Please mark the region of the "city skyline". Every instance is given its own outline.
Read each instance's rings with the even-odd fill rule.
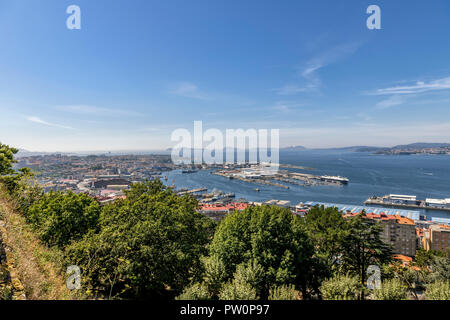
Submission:
[[[276,2],[200,1],[189,3],[178,1],[159,2],[153,1],[47,1],[43,3],[23,3],[0,0],[0,37],[2,44],[0,55],[0,142],[31,151],[66,152],[124,150],[164,150],[175,145],[170,139],[172,131],[181,127],[192,131],[194,121],[201,120],[206,128],[231,129],[280,129],[280,147],[300,145],[310,148],[344,147],[356,145],[391,146],[416,142],[450,142],[450,64],[447,54],[450,44],[443,40],[448,37],[450,4],[443,0],[421,3],[378,1],[359,1],[306,3],[295,1]],[[376,3],[381,9],[381,30],[370,30],[366,27],[367,7]],[[73,3],[81,8],[81,30],[68,30],[66,8]]]

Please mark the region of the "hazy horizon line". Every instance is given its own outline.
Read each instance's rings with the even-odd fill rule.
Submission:
[[[127,153],[131,154],[136,153],[163,152],[170,152],[173,147],[145,149],[124,149],[90,150],[69,150],[65,151],[59,150],[32,150],[18,147],[19,152],[38,153],[61,154],[94,154],[117,153]],[[412,142],[410,143],[399,144],[385,145],[353,145],[339,146],[317,147],[308,147],[301,145],[290,145],[279,147],[279,149],[299,148],[303,148],[307,150],[313,150],[336,149],[342,149],[362,147],[377,148],[391,148],[397,146],[403,145],[420,144],[450,144],[450,142]],[[225,150],[228,148],[222,148]],[[245,150],[249,150],[246,147]]]

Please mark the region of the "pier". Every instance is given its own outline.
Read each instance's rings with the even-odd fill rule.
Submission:
[[[425,210],[450,211],[450,207],[436,206],[430,205],[427,201],[435,200],[437,199],[417,200],[415,196],[390,195],[389,196],[379,197],[371,197],[364,202],[365,205],[369,205],[386,206],[394,208],[420,209]]]
[[[406,204],[390,202],[385,202],[384,203],[383,198],[377,197],[375,198],[371,198],[367,199],[364,203],[366,205],[372,205],[385,206],[395,208],[419,209],[428,210],[446,211],[450,212],[450,208],[428,206],[424,200],[418,200],[418,204]]]
[[[177,193],[177,194],[181,196],[181,195],[190,194],[194,194],[199,192],[203,192],[209,190],[206,188],[197,188],[199,189],[194,189],[186,191],[184,191]]]

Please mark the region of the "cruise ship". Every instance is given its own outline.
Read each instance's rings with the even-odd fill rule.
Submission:
[[[320,176],[321,180],[329,182],[335,182],[344,184],[348,184],[349,183],[349,179],[345,177],[337,176],[328,176],[324,175],[326,176]]]

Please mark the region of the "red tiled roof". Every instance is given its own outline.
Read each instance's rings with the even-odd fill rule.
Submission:
[[[200,206],[200,210],[203,211],[239,211],[244,210],[250,205],[246,203],[230,203],[225,205],[209,204],[203,204]]]
[[[412,261],[412,257],[409,257],[404,255],[398,254],[396,254],[392,256],[394,259],[399,260],[403,262],[410,262]]]

